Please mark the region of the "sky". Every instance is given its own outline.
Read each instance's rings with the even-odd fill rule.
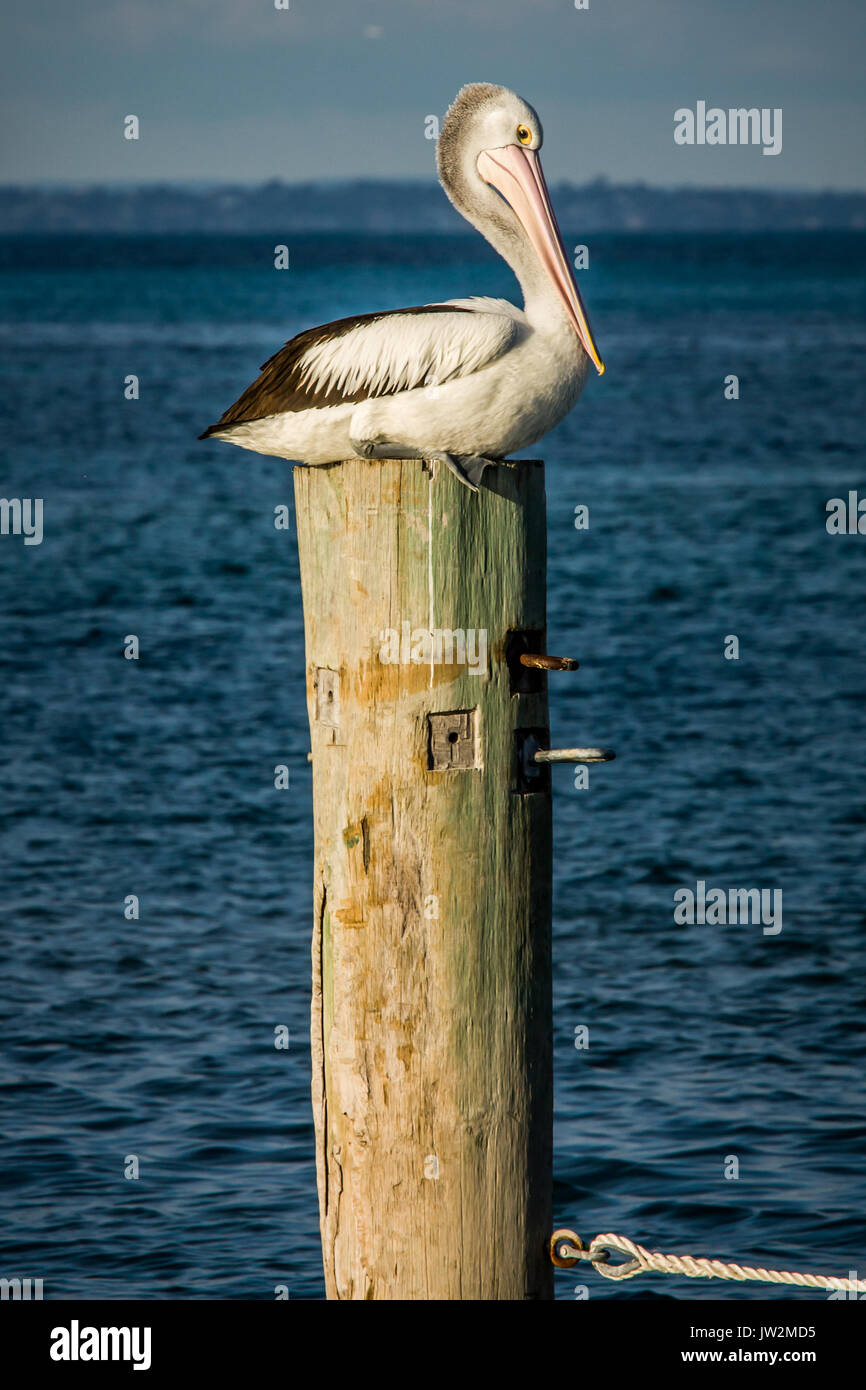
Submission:
[[[651,184],[859,190],[866,188],[866,83],[866,2],[853,0],[590,0],[588,9],[576,9],[574,0],[289,0],[289,9],[275,9],[282,0],[75,0],[66,4],[3,0],[0,33],[0,184],[138,183],[164,180],[254,183],[269,179],[433,177],[435,144],[424,135],[428,115],[441,116],[463,83],[488,80],[511,87],[538,109],[545,131],[544,163],[549,180],[645,181]],[[674,111],[701,102],[720,107],[782,108],[782,152],[766,157],[759,146],[676,145]],[[133,113],[141,121],[138,141],[123,139],[123,119]]]

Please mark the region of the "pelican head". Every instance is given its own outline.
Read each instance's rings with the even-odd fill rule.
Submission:
[[[563,243],[551,204],[538,153],[543,139],[541,122],[533,107],[503,86],[479,83],[463,86],[445,116],[436,150],[440,180],[451,202],[513,266],[527,294],[541,274],[551,284],[577,337],[600,375],[604,370]],[[527,250],[534,264],[527,264]]]

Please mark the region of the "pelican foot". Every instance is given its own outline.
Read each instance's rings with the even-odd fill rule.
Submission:
[[[476,455],[461,456],[443,452],[430,453],[396,441],[379,439],[371,440],[352,439],[352,444],[358,455],[368,459],[399,458],[427,458],[441,462],[446,466],[471,490],[477,492],[485,468],[493,463],[493,459]]]
[[[373,439],[359,439],[351,438],[351,443],[358,456],[367,459],[384,459],[423,458],[423,453],[412,446],[381,438]]]
[[[484,470],[494,462],[486,457],[476,455],[460,456],[444,453],[438,453],[430,457],[443,461],[470,490],[478,492]]]

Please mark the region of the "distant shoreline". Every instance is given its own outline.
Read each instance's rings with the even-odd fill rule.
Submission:
[[[474,234],[451,207],[435,181],[371,181],[295,184],[272,182],[256,186],[196,186],[162,183],[136,186],[0,187],[0,234],[65,233],[191,233],[254,234],[279,230],[286,233]],[[615,185],[599,179],[585,185],[559,184],[551,193],[566,237],[597,232],[710,232],[866,230],[866,192],[776,192],[739,188],[656,188],[641,184]]]

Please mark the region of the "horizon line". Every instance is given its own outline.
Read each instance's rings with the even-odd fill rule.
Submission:
[[[362,185],[414,185],[439,189],[441,184],[433,176],[389,175],[289,180],[276,176],[248,182],[210,179],[154,178],[141,181],[113,180],[91,180],[20,182],[0,182],[0,195],[11,193],[38,193],[53,194],[95,192],[123,193],[144,192],[168,189],[199,193],[230,190],[250,192],[267,188],[301,188],[334,189]],[[769,188],[746,184],[652,183],[645,180],[613,180],[601,174],[580,182],[561,178],[551,187],[581,190],[604,190],[627,189],[656,193],[744,194],[749,196],[784,197],[866,197],[866,188],[812,187],[797,186]]]

